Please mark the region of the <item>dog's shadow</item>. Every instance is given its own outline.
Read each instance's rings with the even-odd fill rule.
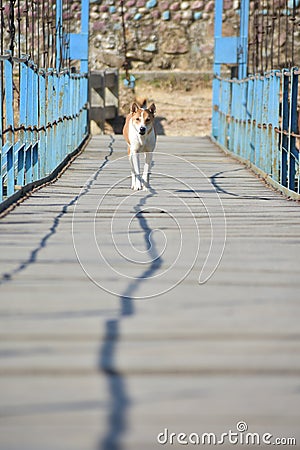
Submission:
[[[164,129],[163,122],[167,120],[166,117],[157,116],[156,118],[155,116],[155,128],[158,135],[165,135],[165,131]]]
[[[115,135],[121,134],[126,120],[125,116],[117,116],[116,118],[108,120],[107,121],[112,128]],[[167,120],[165,117],[157,116],[155,118],[155,128],[158,136],[159,135],[165,135],[165,132],[163,122]]]

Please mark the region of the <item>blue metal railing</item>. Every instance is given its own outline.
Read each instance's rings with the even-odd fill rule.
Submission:
[[[222,147],[229,151],[248,164],[278,189],[295,198],[300,198],[299,169],[299,143],[300,137],[298,127],[297,101],[298,93],[298,79],[300,72],[296,67],[290,70],[272,71],[261,75],[251,76],[243,80],[218,78],[219,94],[217,105],[214,110],[215,122],[213,137]]]
[[[86,137],[88,132],[87,121],[87,75],[73,74],[66,70],[58,73],[54,70],[37,70],[33,63],[26,58],[21,61],[11,60],[9,53],[4,62],[4,74],[2,78],[4,82],[4,90],[0,89],[0,92],[5,92],[5,102],[0,101],[0,105],[4,105],[4,130],[0,130],[1,144],[1,168],[0,201],[4,198],[13,195],[15,191],[25,185],[45,177],[55,170],[65,158],[69,154],[78,148]],[[17,109],[14,99],[14,72],[20,73],[20,90],[19,94],[20,102]]]
[[[0,55],[0,210],[4,208],[10,199],[14,199],[18,193],[22,193],[25,187],[29,187],[49,178],[75,151],[79,149],[89,134],[88,123],[88,22],[89,0],[82,0],[81,33],[67,35],[60,32],[62,28],[62,0],[56,0],[56,6],[57,38],[56,43],[57,51],[55,68],[40,68],[26,55],[14,56],[9,50]],[[61,69],[61,51],[63,53],[65,43],[68,43],[69,58],[73,60],[80,60],[80,73],[72,68]]]
[[[263,6],[257,0],[254,12],[250,14],[250,0],[241,0],[239,13],[240,21],[238,36],[223,37],[223,0],[218,0],[215,4],[215,43],[213,93],[212,134],[213,139],[226,150],[245,162],[274,186],[289,196],[300,200],[299,165],[300,143],[300,113],[297,109],[297,101],[300,97],[298,86],[299,70],[295,67],[289,69],[273,70],[263,73],[262,67],[272,67],[276,60],[277,67],[283,67],[282,62],[295,64],[296,53],[294,44],[296,33],[295,22],[298,12],[296,2],[289,2],[288,8],[283,9],[268,1]],[[280,36],[281,16],[284,16],[284,25],[289,34],[282,48],[275,49],[275,27]],[[251,59],[254,70],[262,69],[260,74],[246,77],[249,70],[249,48],[251,48]],[[225,65],[226,74],[231,70],[231,79],[221,75]],[[249,43],[249,31],[252,36]],[[269,27],[272,19],[273,26]]]

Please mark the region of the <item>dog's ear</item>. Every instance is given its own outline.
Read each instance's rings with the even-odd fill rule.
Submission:
[[[138,103],[133,102],[135,103],[132,103],[131,108],[131,112],[134,114],[137,110],[138,112],[139,106],[136,104]]]
[[[152,103],[148,109],[153,116],[155,115],[156,111],[156,107],[154,103]]]

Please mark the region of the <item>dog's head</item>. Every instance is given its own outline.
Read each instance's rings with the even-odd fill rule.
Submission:
[[[147,108],[143,108],[139,107],[137,103],[133,103],[131,107],[132,123],[137,132],[142,136],[150,132],[153,126],[154,118],[156,110],[155,104],[153,103]]]

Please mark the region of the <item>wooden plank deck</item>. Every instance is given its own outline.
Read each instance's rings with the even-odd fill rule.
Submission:
[[[300,446],[300,340],[299,303],[300,206],[268,188],[243,166],[224,154],[206,138],[179,138],[159,137],[152,177],[152,191],[132,193],[122,137],[93,137],[86,149],[57,181],[36,192],[0,221],[1,276],[0,369],[0,450],[88,450],[101,449],[148,450],[161,447],[156,436],[166,428],[172,433],[223,433],[236,430],[237,421],[246,421],[249,432],[271,433],[274,437],[295,437]],[[198,282],[203,265],[202,280],[211,277],[204,285]],[[221,448],[233,448],[226,440]],[[178,442],[166,448],[182,448]]]

